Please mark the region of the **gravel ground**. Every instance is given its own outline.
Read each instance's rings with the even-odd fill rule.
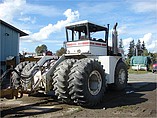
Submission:
[[[36,97],[34,96],[29,97],[25,94],[23,98],[15,100],[16,99],[12,100],[1,99],[0,108],[1,106],[1,116],[5,118],[12,117],[24,117],[28,118],[41,117],[39,118],[45,117],[49,118],[53,117],[74,117],[89,117],[87,118],[94,117],[120,117],[118,118],[125,117],[157,117],[157,102],[156,104],[157,98],[156,100],[157,91],[156,87],[157,81],[157,74],[149,73],[147,74],[129,74],[129,77],[128,86],[125,91],[119,92],[108,91],[105,93],[105,97],[106,96],[100,105],[99,105],[94,108],[83,108],[79,106],[73,105],[60,104],[51,97],[43,96],[40,95]]]

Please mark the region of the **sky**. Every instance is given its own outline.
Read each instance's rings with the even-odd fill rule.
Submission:
[[[65,32],[65,27],[67,24],[79,21],[86,20],[93,22],[100,25],[106,25],[110,23],[110,32],[116,22],[118,22],[118,39],[122,39],[124,47],[125,53],[129,52],[128,51],[130,41],[134,40],[136,44],[138,39],[142,42],[144,41],[147,49],[151,52],[157,52],[157,0],[0,0],[0,19],[16,27],[29,34],[29,36],[21,37],[20,40],[19,51],[34,52],[36,47],[43,44],[47,45],[48,49],[54,53],[58,50],[63,46],[63,42],[66,41]],[[111,33],[110,33],[109,38],[111,40]],[[109,39],[110,44],[112,42]]]

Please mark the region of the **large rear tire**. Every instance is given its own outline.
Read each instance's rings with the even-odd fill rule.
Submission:
[[[88,58],[83,58],[85,59],[81,59],[76,63],[75,63],[71,69],[71,71],[69,75],[69,81],[68,79],[69,85],[69,94],[74,103],[78,104],[79,105],[89,107],[94,106],[100,103],[102,100],[104,96],[105,88],[105,76],[103,68],[99,62],[95,60]]]
[[[36,63],[37,62],[31,62],[27,64],[23,69],[21,73],[24,75],[30,75],[31,73],[31,71],[30,71],[34,66]],[[21,83],[24,90],[27,91],[27,90],[32,88],[30,88],[31,84],[31,77],[26,79],[21,79]]]
[[[126,65],[124,62],[120,61],[119,63],[118,61],[117,67],[116,65],[114,79],[115,83],[110,85],[109,86],[109,87],[111,90],[120,91],[125,89],[127,85],[128,75],[128,73]]]
[[[68,73],[69,75],[70,69],[72,66],[76,61],[75,59],[67,59],[65,60],[58,65],[56,69],[52,78],[53,84],[52,82],[53,89],[55,92],[55,94],[60,101],[61,99],[61,102],[70,103],[71,103],[71,102],[68,89],[68,84],[67,80],[69,79]]]
[[[16,72],[12,72],[12,76],[11,79],[12,77],[12,82],[14,87],[17,88],[21,85],[20,78],[20,77]],[[28,61],[24,61],[26,62],[22,62],[18,64],[15,68],[15,70],[17,70],[20,74],[22,72],[24,67],[30,62]]]

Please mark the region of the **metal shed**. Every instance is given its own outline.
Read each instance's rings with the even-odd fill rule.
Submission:
[[[9,24],[0,19],[0,70],[1,68],[4,72],[5,71],[7,67],[6,66],[6,60],[10,57],[14,57],[15,59],[14,58],[16,65],[19,61],[19,39],[20,37],[28,35],[28,34],[24,32]]]

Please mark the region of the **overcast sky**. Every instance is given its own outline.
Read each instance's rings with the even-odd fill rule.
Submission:
[[[53,52],[57,51],[62,46],[64,41],[66,40],[65,35],[65,26],[70,23],[83,20],[87,20],[101,25],[105,25],[110,24],[110,28],[112,29],[114,24],[118,21],[118,34],[119,32],[118,39],[122,38],[124,46],[125,52],[127,54],[130,41],[134,39],[136,44],[138,39],[146,43],[146,47],[149,51],[153,52],[157,52],[157,0],[0,0],[0,19],[1,19],[24,31],[30,35],[20,39],[20,51],[34,52],[36,47],[42,44],[46,44],[49,50]]]

